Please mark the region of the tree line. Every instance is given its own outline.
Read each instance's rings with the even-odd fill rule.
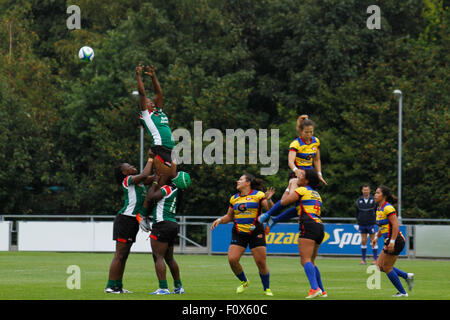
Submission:
[[[194,123],[200,120],[204,129],[215,128],[225,133],[227,129],[279,129],[280,166],[277,174],[262,176],[268,186],[276,187],[278,200],[286,186],[288,173],[287,158],[289,144],[296,136],[296,120],[299,114],[308,114],[316,124],[315,134],[321,141],[322,172],[329,185],[320,188],[324,203],[324,216],[354,216],[354,204],[362,184],[367,183],[373,188],[383,183],[397,193],[398,103],[393,94],[394,88],[403,91],[403,166],[402,209],[403,217],[432,218],[448,217],[449,137],[449,11],[444,2],[431,0],[381,1],[381,29],[367,29],[367,10],[372,1],[278,0],[159,0],[77,1],[81,11],[81,29],[69,30],[66,25],[68,3],[64,1],[17,1],[1,0],[0,5],[0,139],[0,212],[7,213],[114,214],[123,206],[122,193],[113,176],[113,169],[120,161],[139,165],[140,126],[137,101],[131,94],[136,89],[135,68],[138,62],[155,65],[165,98],[164,105],[172,129],[183,128],[194,134]],[[184,164],[179,167],[190,173],[193,183],[185,192],[182,213],[186,215],[221,215],[227,209],[229,197],[236,192],[234,183],[245,171],[259,175],[261,164],[238,164]],[[95,57],[92,63],[80,62],[76,54],[83,45],[94,47]],[[151,142],[146,134],[145,145],[147,150]],[[202,141],[202,149],[209,144]]]

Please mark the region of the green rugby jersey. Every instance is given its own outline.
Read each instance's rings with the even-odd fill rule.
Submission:
[[[160,145],[172,149],[175,145],[173,138],[172,132],[169,126],[169,122],[168,118],[161,108],[151,112],[147,109],[141,111],[140,117],[143,122],[145,128],[150,135],[152,139],[153,145],[157,146]]]
[[[173,186],[164,185],[164,186],[160,188],[163,198],[157,202],[153,209],[153,223],[157,223],[163,221],[171,221],[176,222],[176,210],[178,194],[178,189]]]
[[[146,190],[145,186],[141,183],[137,185],[133,185],[131,182],[132,176],[130,175],[123,180],[122,187],[124,195],[125,203],[122,209],[117,213],[120,214],[130,216],[136,216],[139,211],[142,207],[146,196]]]

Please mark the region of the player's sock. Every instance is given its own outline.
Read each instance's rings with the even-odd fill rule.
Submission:
[[[315,266],[316,279],[319,287],[323,292],[325,291],[322,283],[321,276],[320,272],[317,266]]]
[[[387,274],[388,277],[392,283],[397,289],[400,293],[405,294],[406,292],[402,285],[400,280],[397,274],[393,269],[392,271]]]
[[[315,290],[318,288],[318,284],[317,282],[315,268],[312,262],[307,262],[304,266],[304,270],[308,279],[310,283],[311,288]]]
[[[297,216],[297,210],[295,207],[291,207],[275,217],[272,217],[272,222],[273,220],[274,224],[282,221],[286,221],[293,217]]]
[[[273,205],[271,209],[264,213],[267,214],[268,216],[272,216],[275,215],[285,207],[281,205],[281,200],[279,200]]]
[[[367,246],[365,246],[361,245],[361,249],[362,259],[364,261],[366,260],[366,256]]]
[[[373,260],[377,261],[375,260],[377,260],[378,250],[378,246],[376,246],[372,248],[373,252]]]
[[[183,286],[182,285],[181,279],[177,280],[174,280],[174,286],[175,288],[179,288]]]
[[[260,274],[261,281],[263,285],[263,289],[265,290],[269,288],[270,288],[270,272],[266,274],[265,275],[260,273],[259,276]]]
[[[109,280],[109,278],[106,286],[106,288],[112,288],[117,287],[117,280]]]
[[[168,285],[167,280],[159,280],[159,288],[164,289],[168,289]]]
[[[394,271],[395,271],[397,275],[405,279],[407,279],[408,278],[407,273],[401,270],[394,267],[393,270]]]
[[[247,279],[243,270],[240,274],[236,274],[236,277],[241,281],[247,281]]]

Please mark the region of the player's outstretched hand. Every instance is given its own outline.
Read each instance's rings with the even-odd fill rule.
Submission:
[[[275,193],[275,189],[273,187],[269,187],[268,189],[267,187],[265,194],[265,198],[268,200],[270,200]]]
[[[146,66],[145,69],[144,74],[150,76],[150,77],[154,77],[155,75],[155,68],[152,64],[152,66]]]
[[[136,68],[136,75],[139,75],[139,77],[142,73],[143,67],[139,62],[139,64]]]
[[[318,176],[320,181],[326,186],[328,185],[326,181],[323,179],[322,175],[320,175]]]

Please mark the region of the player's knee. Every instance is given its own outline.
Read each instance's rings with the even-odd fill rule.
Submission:
[[[119,261],[123,263],[124,262],[127,260],[129,254],[128,252],[120,251],[116,253],[116,257]]]
[[[233,256],[228,256],[228,260],[230,265],[235,265],[239,264],[239,259],[240,261],[239,257]]]

